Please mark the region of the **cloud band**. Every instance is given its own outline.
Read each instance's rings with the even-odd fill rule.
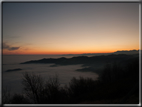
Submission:
[[[5,43],[3,43],[3,49],[6,49],[10,51],[17,50],[21,47],[13,47],[9,45],[8,45]]]

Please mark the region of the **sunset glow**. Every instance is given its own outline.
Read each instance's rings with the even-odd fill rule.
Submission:
[[[72,54],[95,53],[109,53],[114,52],[118,50],[134,50],[132,49],[139,50],[139,3],[3,3],[3,36],[3,54]]]

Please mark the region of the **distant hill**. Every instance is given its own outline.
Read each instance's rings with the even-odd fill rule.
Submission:
[[[65,56],[72,56],[70,55],[75,56],[87,56],[92,55],[90,56],[94,55],[97,56],[104,55],[117,54],[139,54],[139,50],[120,50],[122,51],[118,51],[110,53],[90,53],[76,54],[62,54]],[[62,55],[61,54],[61,56],[62,56]]]
[[[118,54],[118,55],[113,53],[113,54],[106,55],[94,56],[90,57],[86,56],[78,56],[70,58],[60,57],[62,58],[45,58],[37,60],[33,60],[20,63],[21,64],[26,64],[41,63],[52,63],[58,65],[70,65],[83,64],[88,65],[98,63],[108,63],[112,62],[117,61],[128,59],[133,57],[134,55]],[[138,56],[137,54],[136,56]]]
[[[139,50],[128,50],[130,51],[126,50],[121,50],[123,51],[117,51],[113,53],[116,54],[139,54]]]

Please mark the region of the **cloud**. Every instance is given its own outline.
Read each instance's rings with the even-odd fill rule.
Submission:
[[[17,50],[21,47],[10,47],[9,50]]]
[[[11,51],[16,50],[17,50],[21,47],[13,47],[5,43],[3,43],[3,49],[6,49]]]

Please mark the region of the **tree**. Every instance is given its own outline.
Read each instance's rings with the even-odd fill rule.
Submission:
[[[40,75],[36,75],[32,73],[31,74],[26,72],[23,74],[23,81],[22,82],[24,86],[24,91],[25,91],[27,96],[35,102],[33,103],[39,103],[40,101],[40,96],[42,95],[40,95],[42,92],[44,88],[44,83],[43,79]]]
[[[31,103],[35,103],[42,104],[40,103],[49,104],[50,103],[54,104],[61,103],[62,99],[65,95],[63,94],[65,93],[63,89],[60,88],[60,86],[59,81],[57,76],[50,78],[48,78],[48,80],[44,82],[43,78],[39,75],[31,74],[33,73],[27,73],[27,72],[23,74],[23,80],[22,82],[24,86],[24,90],[27,97],[28,95],[28,98],[32,99],[34,101]]]

